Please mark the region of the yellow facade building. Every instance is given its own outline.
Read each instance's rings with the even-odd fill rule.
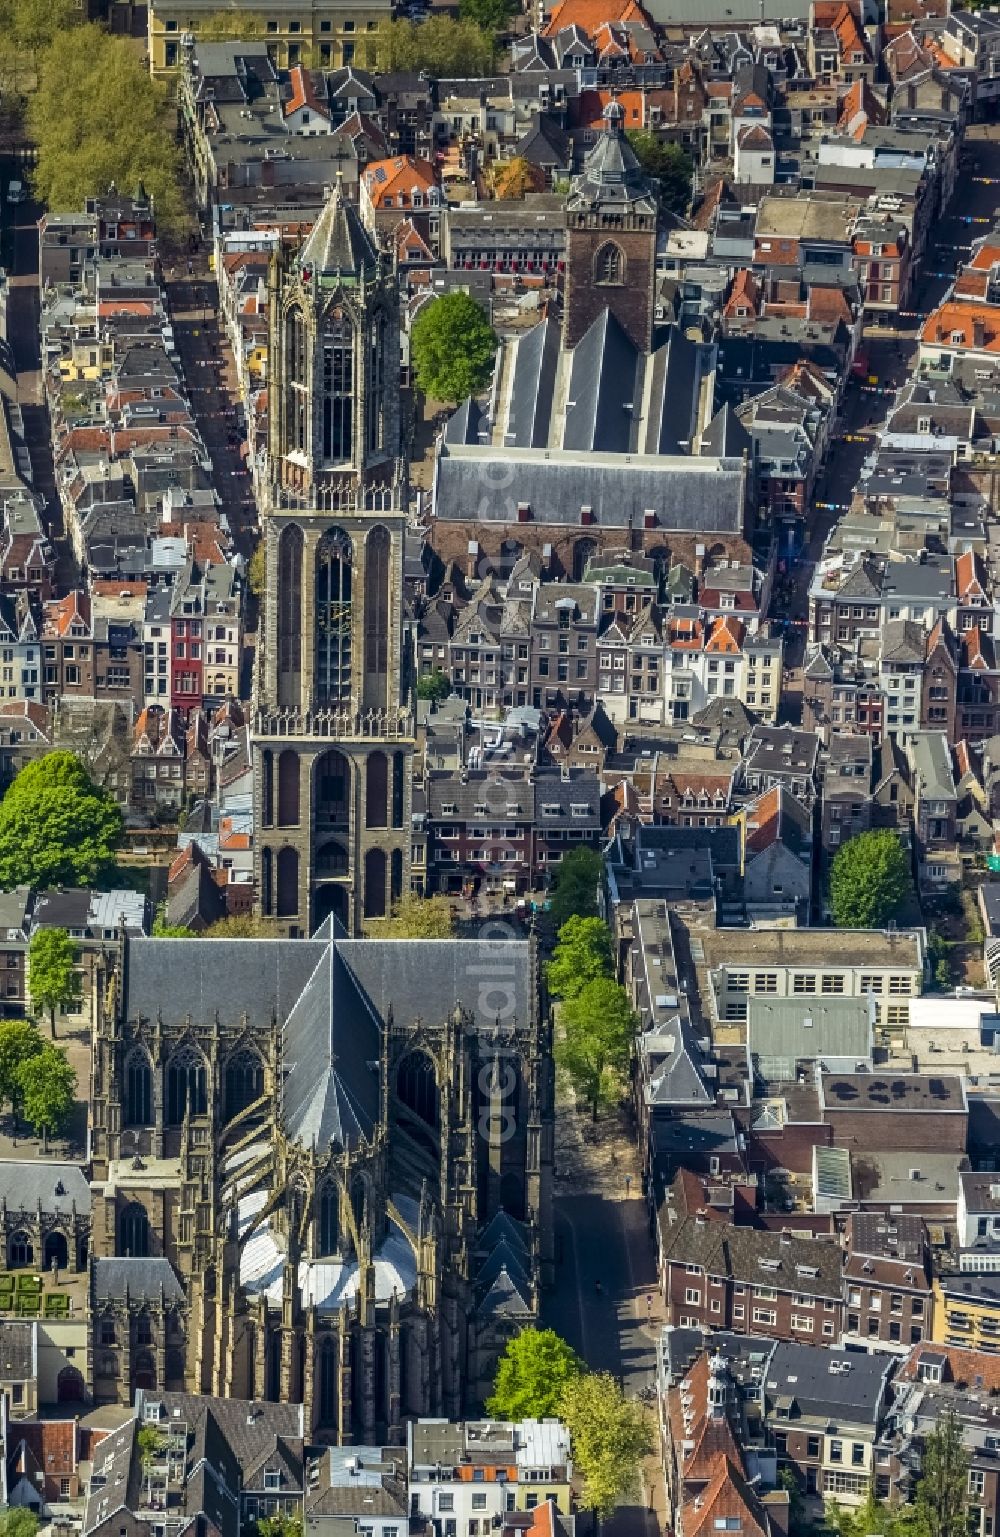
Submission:
[[[932,1338],[935,1342],[993,1353],[1000,1351],[1000,1273],[963,1272],[959,1274],[941,1276],[935,1279]]]
[[[290,68],[299,63],[318,68],[337,68],[353,62],[364,68],[367,56],[364,38],[392,16],[391,0],[366,0],[361,8],[341,0],[260,0],[259,4],[248,3],[227,7],[226,15],[233,18],[233,36],[239,36],[239,13],[246,12],[246,38],[265,38],[272,61],[280,68]],[[199,25],[219,16],[219,0],[150,0],[148,7],[148,53],[153,74],[167,73],[182,65],[185,45],[199,35]]]

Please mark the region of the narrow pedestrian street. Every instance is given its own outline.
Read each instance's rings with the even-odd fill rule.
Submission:
[[[665,1317],[656,1285],[655,1261],[635,1147],[624,1117],[609,1117],[595,1123],[564,1100],[557,1109],[555,1227],[557,1261],[556,1284],[543,1300],[543,1323],[559,1332],[593,1369],[612,1373],[630,1398],[645,1397],[656,1381],[656,1341]],[[640,1503],[621,1506],[602,1529],[613,1537],[649,1537],[665,1528],[665,1495],[658,1457],[652,1456],[643,1465]]]

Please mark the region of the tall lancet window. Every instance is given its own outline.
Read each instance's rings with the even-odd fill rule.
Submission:
[[[332,530],[322,537],[316,553],[316,598],[315,611],[316,633],[316,692],[320,702],[329,705],[349,704],[351,695],[351,620],[352,574],[350,541],[340,530]]]
[[[295,307],[288,311],[285,321],[285,358],[287,387],[285,410],[285,439],[287,452],[306,453],[308,438],[308,370],[306,328],[301,310]]]
[[[332,466],[352,463],[354,454],[353,440],[355,379],[354,374],[354,330],[349,318],[335,308],[325,318],[322,335],[322,364],[323,368],[322,395],[322,456],[325,465]]]
[[[368,389],[367,398],[367,448],[369,453],[379,453],[385,448],[385,389],[387,330],[385,315],[377,310],[371,321],[369,336]]]

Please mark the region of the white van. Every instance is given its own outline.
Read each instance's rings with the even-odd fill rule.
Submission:
[[[26,200],[27,193],[21,180],[16,179],[9,181],[7,193],[7,202],[10,204],[19,204]]]

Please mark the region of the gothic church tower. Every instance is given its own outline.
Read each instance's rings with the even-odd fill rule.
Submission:
[[[252,743],[256,805],[256,874],[260,912],[277,919],[289,933],[310,934],[332,912],[350,934],[388,914],[391,904],[408,890],[412,722],[402,620],[403,547],[406,524],[405,474],[399,456],[399,295],[392,259],[376,247],[338,185],[306,242],[294,256],[275,255],[269,279],[269,442],[266,503],[262,508],[266,585],[258,641]]]
[[[567,200],[567,245],[564,314],[564,343],[572,349],[606,308],[610,310],[640,352],[650,351],[654,321],[658,207],[655,187],[642,169],[624,131],[624,112],[618,100],[610,101],[604,112],[604,130],[586,157],[582,171],[573,181]]]

